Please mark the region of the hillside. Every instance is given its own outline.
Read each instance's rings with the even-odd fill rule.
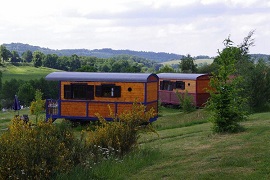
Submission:
[[[90,50],[86,49],[66,49],[56,50],[37,46],[33,46],[28,44],[16,43],[11,43],[9,44],[2,44],[10,51],[17,51],[20,55],[24,52],[28,50],[33,51],[31,52],[38,51],[39,51],[45,54],[56,54],[59,56],[70,56],[74,54],[78,55],[79,56],[92,56],[100,58],[108,58],[120,55],[128,55],[135,56],[143,58],[150,60],[153,60],[158,62],[162,62],[171,60],[176,59],[182,59],[180,58],[184,55],[172,54],[174,53],[157,52],[135,51],[129,50],[114,50],[109,48],[99,49]]]
[[[196,64],[199,66],[203,64],[211,64],[213,61],[213,59],[195,59],[194,63],[195,61],[195,65]],[[160,64],[167,65],[177,65],[182,61],[180,60],[170,60],[172,61],[168,61],[160,63]]]
[[[52,72],[58,71],[60,70],[50,69],[52,68],[40,67],[38,68],[30,66],[15,66],[10,64],[6,64],[6,67],[0,67],[0,71],[2,71],[2,80],[3,82],[11,80],[13,78],[19,80],[24,80],[39,79],[44,77],[48,74]]]

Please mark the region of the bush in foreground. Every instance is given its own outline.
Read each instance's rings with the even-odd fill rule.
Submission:
[[[59,172],[65,172],[72,168],[77,161],[78,163],[78,155],[76,155],[76,150],[80,148],[70,128],[65,124],[56,126],[51,123],[40,122],[35,126],[31,126],[31,124],[23,122],[19,117],[15,117],[9,127],[9,130],[0,137],[0,179],[46,179],[54,175]]]
[[[112,122],[108,122],[102,117],[98,115],[101,125],[97,127],[95,131],[89,131],[87,137],[87,143],[94,149],[99,146],[105,148],[113,148],[118,155],[122,155],[129,152],[136,147],[140,132],[155,132],[154,128],[149,122],[150,119],[154,117],[155,113],[153,108],[148,111],[145,111],[145,106],[141,104],[135,102],[133,105],[132,110],[123,113],[114,117]]]

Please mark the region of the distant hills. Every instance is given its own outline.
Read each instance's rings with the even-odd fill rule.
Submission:
[[[56,54],[59,56],[70,56],[74,54],[78,55],[79,56],[91,56],[99,58],[109,58],[117,56],[122,55],[136,56],[142,58],[155,61],[159,63],[175,60],[179,60],[185,55],[173,54],[175,53],[155,52],[140,51],[126,50],[114,50],[109,48],[97,49],[90,50],[86,49],[66,49],[56,50],[27,44],[19,43],[12,43],[8,44],[2,44],[10,51],[17,51],[20,55],[24,52],[28,50],[33,51],[31,52],[38,51],[39,51],[45,54]],[[255,59],[255,61],[259,59],[270,60],[270,55],[262,54],[251,54],[251,57]],[[210,57],[206,55],[203,55],[195,57],[195,59],[210,59]]]
[[[28,44],[18,43],[12,43],[8,44],[2,44],[10,51],[14,50],[17,51],[20,55],[25,51],[29,50],[33,52],[35,51],[39,51],[45,54],[56,54],[59,56],[70,56],[74,54],[78,55],[79,56],[92,56],[100,58],[108,58],[120,55],[128,55],[135,56],[155,61],[160,62],[168,61],[176,59],[181,59],[183,55],[173,54],[174,53],[156,52],[137,51],[127,50],[114,50],[109,48],[99,49],[90,50],[86,49],[66,49],[56,50],[37,46],[33,46]]]

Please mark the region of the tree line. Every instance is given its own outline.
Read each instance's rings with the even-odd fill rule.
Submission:
[[[181,73],[206,73],[213,74],[219,72],[219,63],[218,59],[219,55],[215,58],[213,64],[205,64],[199,67],[195,64],[195,58],[188,54],[182,57],[180,63],[174,67],[167,65],[164,66],[154,61],[147,60],[136,56],[124,55],[116,56],[108,59],[86,56],[79,56],[75,54],[71,56],[59,56],[55,54],[45,54],[39,51],[32,52],[28,50],[24,52],[21,57],[16,51],[9,51],[5,46],[1,45],[0,48],[0,53],[1,63],[28,63],[36,67],[40,67],[42,66],[67,71],[101,72],[135,72],[133,73],[141,72],[160,73],[164,72]],[[242,77],[243,81],[238,86],[244,90],[241,95],[247,99],[247,108],[251,111],[261,111],[270,109],[270,71],[269,64],[270,58],[266,59],[265,58],[255,59],[249,53],[241,54],[237,53],[234,57],[235,61],[235,66],[237,75]],[[18,93],[20,91],[23,97],[23,90],[28,88],[30,93],[34,89],[43,89],[40,87],[50,87],[51,85],[38,86],[41,84],[49,83],[42,79],[38,82],[17,82],[13,80],[9,82],[0,83],[2,94],[1,100],[5,102],[1,104],[7,106],[13,98],[8,95]],[[56,96],[48,93],[51,90],[44,90],[42,91],[45,98],[53,98]],[[32,96],[23,100],[27,104],[28,104]],[[236,46],[238,49],[242,46]],[[244,39],[243,43],[247,43]],[[9,87],[17,86],[13,88],[9,88]]]

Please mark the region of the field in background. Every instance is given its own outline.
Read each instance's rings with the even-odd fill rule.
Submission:
[[[4,67],[0,66],[0,71],[2,71],[2,82],[8,81],[12,79],[22,80],[26,80],[39,79],[46,76],[47,75],[52,72],[58,71],[60,70],[50,69],[52,68],[40,67],[38,68],[30,66],[16,66],[9,64],[5,64],[6,66]]]
[[[195,61],[195,65],[196,63],[199,67],[200,66],[204,64],[211,64],[213,61],[213,59],[196,59]],[[160,64],[166,65],[169,65],[178,64],[182,61],[180,60],[171,60],[173,61],[167,61]]]

